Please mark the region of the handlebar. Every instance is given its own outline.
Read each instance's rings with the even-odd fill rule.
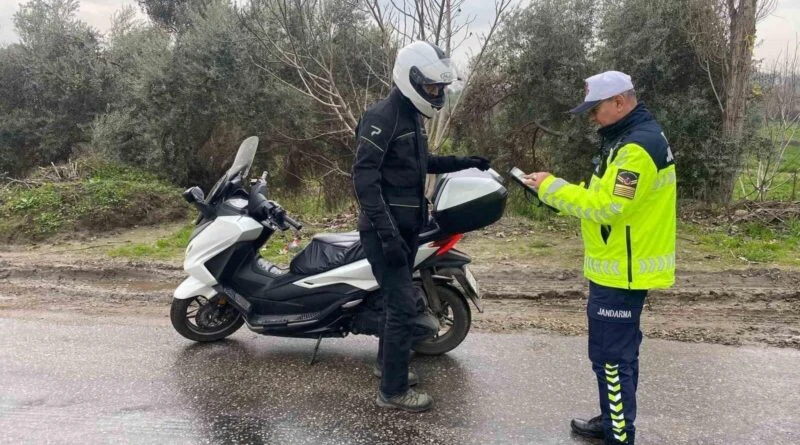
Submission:
[[[286,222],[297,230],[301,230],[303,226],[303,225],[287,215],[284,214],[284,219]]]
[[[266,194],[267,190],[266,179],[266,171],[260,179],[254,181],[250,191],[250,196],[248,206],[251,215],[262,221],[269,219],[282,230],[288,230],[290,226],[298,230],[302,229],[303,225],[287,215],[285,211],[280,205],[273,201],[267,199]]]

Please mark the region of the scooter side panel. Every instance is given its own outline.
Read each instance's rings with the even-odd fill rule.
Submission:
[[[432,246],[432,243],[427,243],[427,244],[420,246],[417,252],[415,259],[415,268],[421,264],[424,261],[432,256],[439,248],[435,246]]]
[[[205,267],[207,261],[237,242],[255,240],[264,228],[258,221],[246,216],[222,216],[217,218],[204,230],[193,239],[187,247],[184,265],[184,270],[201,282],[210,287],[218,283]]]
[[[317,275],[312,276],[293,282],[293,284],[307,289],[313,289],[333,284],[346,284],[366,291],[377,289],[378,285],[372,273],[370,265],[366,259],[362,259],[353,263],[348,264]]]
[[[176,299],[188,299],[197,296],[203,296],[209,299],[217,293],[213,288],[203,283],[194,277],[190,276],[183,281],[175,290],[173,296]]]

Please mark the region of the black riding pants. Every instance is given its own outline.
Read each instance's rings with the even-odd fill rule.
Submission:
[[[361,243],[374,275],[380,287],[384,297],[385,326],[379,343],[378,362],[382,369],[380,391],[387,397],[392,397],[406,392],[408,388],[408,378],[409,358],[412,341],[410,320],[418,314],[412,279],[413,265],[417,250],[418,233],[400,230],[400,234],[410,251],[406,265],[399,267],[389,267],[386,263],[380,239],[375,231],[360,231]]]

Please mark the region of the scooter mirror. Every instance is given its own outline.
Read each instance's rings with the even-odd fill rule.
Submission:
[[[205,198],[204,193],[200,187],[195,186],[188,189],[182,193],[183,198],[188,202],[191,203],[199,202],[203,202]]]

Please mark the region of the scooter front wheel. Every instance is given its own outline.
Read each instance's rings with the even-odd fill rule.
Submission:
[[[238,310],[228,303],[223,295],[217,295],[209,299],[202,296],[197,296],[187,299],[173,299],[170,314],[172,324],[176,331],[187,339],[199,342],[211,342],[220,340],[232,334],[240,328],[245,321]]]
[[[455,288],[445,285],[437,285],[436,289],[441,305],[441,312],[434,315],[439,319],[440,329],[435,337],[412,344],[412,350],[422,355],[439,355],[447,353],[458,346],[464,339],[468,333],[471,325],[471,312],[465,297]]]

